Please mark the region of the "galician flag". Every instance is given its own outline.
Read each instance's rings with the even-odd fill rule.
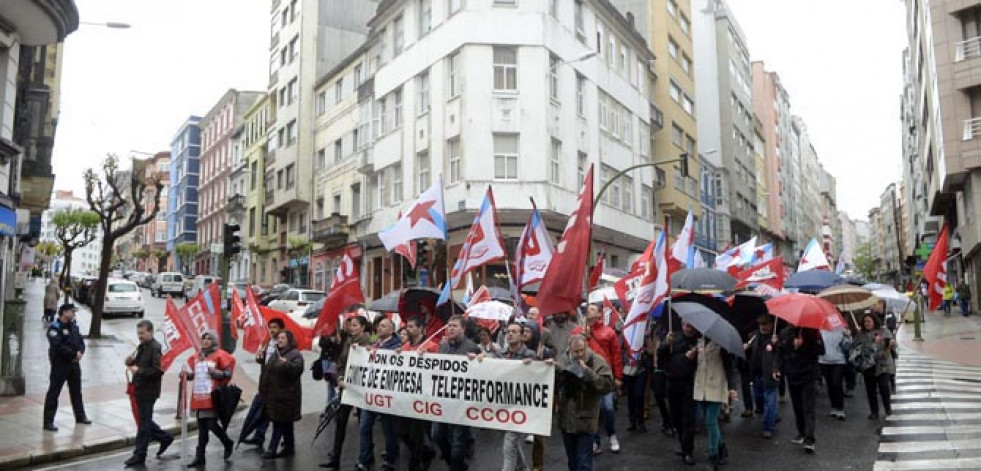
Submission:
[[[451,290],[459,287],[465,274],[480,266],[506,258],[506,253],[497,226],[496,208],[492,190],[489,186],[484,198],[451,272]]]
[[[694,260],[691,258],[692,254],[690,249],[694,244],[694,238],[693,215],[690,210],[687,215],[685,223],[672,248],[671,257],[677,261],[685,264],[689,268],[693,268]]]
[[[812,238],[809,242],[799,263],[798,272],[814,269],[821,269],[821,268],[830,270],[830,265],[821,247],[818,243],[816,239]]]
[[[748,241],[736,247],[730,249],[719,255],[716,259],[716,269],[726,271],[732,266],[741,266],[749,263],[752,259],[756,245],[756,238],[755,236]]]
[[[764,263],[770,261],[773,257],[773,242],[768,243],[763,245],[755,248],[752,258],[749,265],[756,265]]]
[[[630,353],[634,354],[642,350],[644,346],[644,339],[647,320],[651,311],[666,298],[670,291],[670,287],[667,258],[668,257],[665,234],[662,230],[653,252],[654,259],[647,265],[628,314],[623,326],[623,336],[626,342],[630,347]]]
[[[446,230],[442,180],[440,175],[435,181],[431,187],[421,194],[396,223],[378,234],[387,251],[392,251],[398,246],[412,240],[429,238],[446,240]]]
[[[519,240],[516,256],[517,286],[522,287],[542,280],[554,253],[554,247],[550,236],[537,209],[533,208],[527,224],[524,229]]]

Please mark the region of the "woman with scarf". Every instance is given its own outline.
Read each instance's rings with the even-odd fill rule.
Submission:
[[[302,400],[301,377],[304,371],[304,359],[296,347],[296,341],[292,332],[287,329],[279,332],[276,338],[276,350],[263,365],[262,378],[258,389],[265,399],[266,413],[273,425],[273,432],[269,448],[262,458],[269,459],[294,456],[295,452],[294,429],[294,422],[300,420]],[[284,443],[283,450],[278,452],[279,444],[281,437]]]
[[[192,393],[190,397],[191,410],[196,412],[198,424],[198,441],[194,459],[187,467],[192,468],[205,466],[205,453],[210,434],[214,434],[224,445],[224,459],[228,460],[232,453],[234,442],[229,438],[219,422],[215,406],[212,401],[212,394],[217,388],[230,382],[235,364],[234,357],[221,349],[217,342],[219,338],[216,332],[208,331],[201,335],[201,349],[197,354],[190,357],[187,362],[187,369],[181,373],[192,383]]]
[[[886,417],[892,414],[891,399],[890,374],[895,371],[892,351],[895,347],[895,342],[890,331],[881,326],[878,316],[872,313],[866,313],[861,320],[861,330],[854,342],[852,348],[874,352],[875,363],[870,367],[862,370],[863,380],[866,390],[870,411],[869,420],[875,420],[879,418],[878,399],[880,395]]]

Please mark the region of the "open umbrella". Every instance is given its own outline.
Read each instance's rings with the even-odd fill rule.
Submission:
[[[894,290],[896,289],[891,286],[886,284],[876,283],[868,283],[861,286],[870,291],[876,291],[885,289]]]
[[[745,359],[745,353],[743,347],[743,341],[738,331],[719,314],[702,304],[691,302],[673,302],[672,307],[682,319],[686,321],[707,338],[719,344],[723,349],[736,356]]]
[[[463,314],[465,311],[465,307],[455,301],[451,300],[441,306],[435,306],[440,296],[440,291],[434,288],[422,287],[424,288],[409,288],[402,291],[398,301],[397,311],[404,320],[420,314],[420,306],[424,305],[440,319],[445,323],[452,314]]]
[[[260,394],[256,394],[253,398],[246,416],[243,422],[242,428],[239,435],[236,447],[240,444],[267,419],[264,416],[264,402]]]
[[[499,301],[513,305],[514,303],[514,299],[511,293],[511,291],[506,288],[500,287],[488,287],[487,289],[492,299],[496,301]]]
[[[766,301],[767,308],[771,314],[795,326],[825,330],[832,330],[846,325],[845,321],[833,304],[826,300],[810,294],[795,293],[777,297]]]
[[[370,310],[378,312],[397,312],[399,299],[401,296],[401,291],[393,291],[370,303],[367,307]]]
[[[857,311],[870,308],[878,302],[878,298],[871,292],[863,288],[848,284],[842,284],[831,287],[820,292],[817,297],[825,299],[835,305],[839,311]]]
[[[709,292],[725,292],[732,291],[737,281],[726,272],[719,270],[707,268],[695,268],[693,269],[681,269],[671,275],[671,286],[674,291]]]
[[[828,288],[840,282],[840,277],[830,271],[817,269],[813,269],[795,273],[786,279],[784,285],[785,288],[794,288],[806,292],[811,292],[816,293]]]
[[[750,314],[735,311],[729,303],[723,298],[716,296],[697,293],[688,293],[672,298],[672,309],[676,303],[694,303],[701,304],[719,315],[734,327],[739,332],[743,339],[748,339],[751,334],[756,331],[758,327],[755,313]],[[672,320],[676,329],[681,327],[677,317]]]
[[[911,306],[913,302],[913,300],[904,294],[897,291],[891,288],[886,288],[872,291],[873,294],[880,299],[885,301],[887,306],[887,310],[899,314],[903,312]]]
[[[771,297],[761,294],[755,291],[739,291],[732,296],[728,300],[735,317],[741,319],[747,319],[747,326],[743,327],[734,324],[740,332],[746,339],[758,330],[757,316],[769,314],[765,301]],[[751,328],[748,324],[750,318],[752,321]]]

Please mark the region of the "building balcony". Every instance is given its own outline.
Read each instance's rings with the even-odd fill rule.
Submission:
[[[294,184],[286,188],[273,190],[271,195],[267,190],[265,204],[266,212],[283,218],[291,209],[309,206],[309,203],[300,196],[300,185]]]
[[[230,213],[237,213],[245,210],[245,198],[242,194],[237,194],[229,197],[228,202],[226,207],[226,211]]]
[[[74,0],[13,0],[4,2],[4,11],[3,15],[4,25],[13,29],[20,37],[21,44],[27,46],[37,46],[62,42],[68,34],[76,30],[79,25],[79,14]]]
[[[335,212],[326,218],[315,221],[312,223],[311,240],[315,242],[324,243],[328,249],[339,247],[345,245],[348,241],[348,237],[350,233],[350,228],[348,224],[348,216],[339,214]]]
[[[651,133],[659,131],[663,128],[664,124],[664,119],[662,110],[655,105],[651,103]]]
[[[970,59],[981,57],[981,37],[975,37],[962,41],[955,43],[955,62],[959,62]]]
[[[272,35],[270,43],[270,50],[272,50],[278,46],[280,38],[280,33],[277,31],[276,33]]]
[[[362,174],[369,175],[374,172],[374,161],[373,154],[370,148],[366,148],[359,152],[358,159],[357,171]]]
[[[963,121],[963,133],[962,140],[966,141],[981,137],[981,117],[977,117],[969,119]]]

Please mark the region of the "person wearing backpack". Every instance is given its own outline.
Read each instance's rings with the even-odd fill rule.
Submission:
[[[888,329],[882,327],[877,316],[871,313],[866,313],[861,319],[861,330],[852,347],[853,351],[849,358],[862,374],[870,409],[869,420],[875,420],[879,419],[879,397],[881,396],[885,416],[892,415],[890,375],[894,368],[894,362],[892,354],[895,344],[892,334]]]

